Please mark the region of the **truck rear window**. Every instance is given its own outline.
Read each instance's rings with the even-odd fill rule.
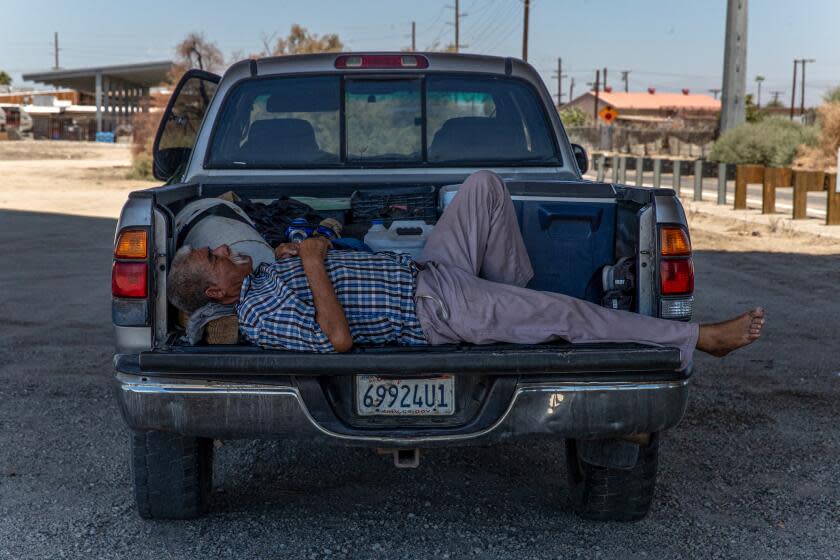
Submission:
[[[540,99],[527,83],[510,78],[442,75],[399,77],[304,76],[248,79],[234,86],[227,96],[219,113],[205,164],[209,168],[356,167],[369,165],[398,166],[416,165],[445,166],[541,165],[556,166],[562,164]]]

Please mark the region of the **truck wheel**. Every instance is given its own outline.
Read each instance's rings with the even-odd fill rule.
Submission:
[[[209,502],[212,484],[213,439],[187,437],[167,432],[149,431],[145,432],[134,432],[130,433],[131,466],[136,504],[140,516],[145,519],[186,519],[198,517],[205,512]]]
[[[582,459],[578,440],[566,439],[566,458],[571,501],[575,512],[583,518],[602,521],[638,521],[648,514],[652,503],[655,487],[657,471],[659,444],[659,434],[652,434],[649,444],[639,445],[638,458],[630,468],[616,468],[595,465]]]

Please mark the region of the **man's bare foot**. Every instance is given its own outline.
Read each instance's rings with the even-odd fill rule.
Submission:
[[[700,325],[697,349],[717,357],[723,356],[758,339],[765,321],[765,311],[759,307],[730,320],[718,323]]]

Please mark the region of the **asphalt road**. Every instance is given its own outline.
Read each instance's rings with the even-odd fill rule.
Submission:
[[[581,521],[571,513],[566,491],[562,441],[431,451],[416,471],[395,470],[386,459],[364,449],[331,449],[278,442],[228,442],[217,450],[215,490],[210,514],[192,522],[144,522],[135,515],[130,489],[126,434],[111,394],[112,348],[108,275],[114,220],[0,210],[0,495],[0,558],[391,558],[837,558],[840,550],[840,415],[840,297],[840,257],[779,253],[703,251],[703,236],[695,232],[698,319],[725,317],[759,302],[767,306],[769,323],[761,343],[723,360],[698,357],[691,400],[683,423],[665,436],[654,511],[637,524],[602,524]]]

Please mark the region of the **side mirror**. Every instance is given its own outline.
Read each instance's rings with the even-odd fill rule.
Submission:
[[[577,144],[572,144],[572,148],[577,165],[580,171],[581,175],[585,174],[588,170],[588,157],[586,152],[584,148]]]

